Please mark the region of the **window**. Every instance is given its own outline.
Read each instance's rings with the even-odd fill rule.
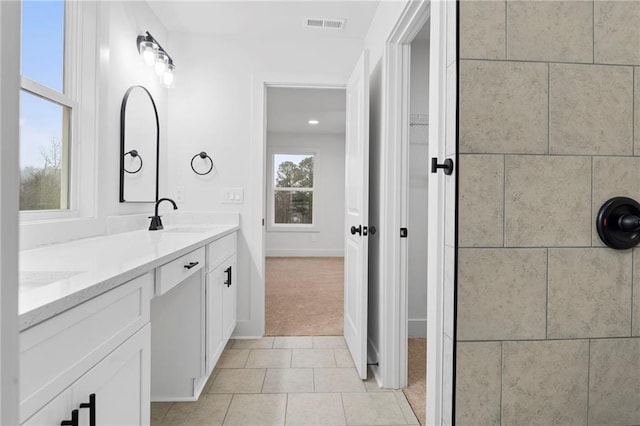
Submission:
[[[70,84],[71,72],[68,41],[71,35],[67,23],[68,10],[65,1],[31,1],[23,0],[22,6],[20,121],[20,211],[53,210],[68,210],[70,206],[70,188],[71,158],[70,151],[72,132],[72,127],[76,106]]]
[[[314,154],[273,153],[272,171],[273,175],[272,184],[272,226],[289,226],[314,225],[313,217],[314,173]]]

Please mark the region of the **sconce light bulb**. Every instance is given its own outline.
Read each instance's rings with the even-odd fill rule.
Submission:
[[[139,50],[145,63],[149,66],[153,66],[156,60],[157,45],[151,41],[143,41],[140,43]]]
[[[158,51],[157,56],[155,63],[154,68],[155,71],[158,76],[162,76],[166,69],[167,69],[168,59],[167,55],[163,52],[162,51]]]
[[[175,75],[174,72],[175,66],[172,64],[168,64],[167,68],[163,74],[162,76],[163,84],[167,87],[172,87],[174,80]]]

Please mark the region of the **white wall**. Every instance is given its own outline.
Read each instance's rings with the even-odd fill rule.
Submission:
[[[344,210],[345,134],[312,134],[274,133],[268,132],[267,137],[268,159],[268,174],[272,168],[270,150],[280,151],[297,150],[315,153],[314,162],[314,220],[315,228],[313,232],[303,232],[272,230],[267,226],[266,239],[266,256],[344,256]],[[267,224],[272,223],[271,210],[267,203]],[[271,182],[267,179],[267,188]]]
[[[177,186],[185,187],[184,201],[179,207],[189,210],[239,211],[241,229],[238,240],[238,324],[235,334],[240,336],[259,335],[264,333],[263,314],[256,311],[252,298],[263,294],[262,260],[251,255],[259,251],[263,228],[257,227],[262,218],[255,213],[264,211],[260,201],[264,190],[264,184],[258,194],[252,183],[254,174],[263,171],[251,168],[251,158],[261,154],[254,151],[252,123],[257,120],[252,111],[264,111],[253,106],[252,83],[262,75],[318,75],[331,74],[345,83],[363,48],[362,40],[327,40],[255,39],[229,38],[190,34],[172,34],[168,48],[177,64],[176,87],[169,92],[169,142],[167,152],[172,161],[168,176],[169,195],[174,195]],[[207,151],[216,163],[217,173],[206,176],[197,176],[190,169],[189,162],[193,155],[203,150]],[[244,204],[222,204],[221,193],[223,187],[239,187],[244,189]]]
[[[428,144],[428,125],[415,124],[410,126],[409,157],[409,200],[408,223],[408,313],[409,320],[408,331],[409,336],[426,337],[427,299],[427,270],[426,266],[427,240],[428,177],[429,173]],[[427,41],[415,40],[411,46],[410,114],[428,115],[429,59],[429,46]]]
[[[22,249],[105,233],[105,218],[110,215],[152,212],[152,203],[140,204],[119,203],[120,108],[122,99],[128,87],[139,84],[147,87],[154,97],[159,114],[161,143],[160,186],[166,188],[167,150],[167,90],[161,86],[152,69],[145,66],[137,50],[136,39],[138,34],[149,31],[164,45],[168,38],[166,29],[157,19],[146,2],[137,1],[119,2],[98,2],[96,22],[84,22],[90,27],[97,27],[96,47],[88,46],[87,53],[96,54],[95,58],[89,58],[89,62],[93,61],[97,70],[97,83],[83,88],[83,93],[88,96],[94,110],[92,119],[97,121],[94,134],[84,136],[84,140],[78,141],[81,151],[91,150],[91,164],[80,164],[84,169],[80,185],[89,185],[88,195],[94,199],[88,201],[89,209],[83,213],[84,217],[64,221],[22,222],[20,232],[20,245]],[[86,45],[92,40],[84,40]]]

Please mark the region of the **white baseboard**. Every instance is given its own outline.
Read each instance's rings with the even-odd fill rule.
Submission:
[[[344,257],[344,249],[265,249],[266,257]]]
[[[427,319],[408,319],[408,337],[421,337],[426,338],[427,334]]]

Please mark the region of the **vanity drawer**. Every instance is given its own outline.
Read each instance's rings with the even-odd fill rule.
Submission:
[[[204,267],[206,258],[205,253],[205,248],[201,247],[156,269],[156,284],[155,295],[159,296],[164,294],[190,276],[197,272]]]
[[[148,273],[94,298],[20,333],[20,422],[24,421],[56,396],[138,330],[150,321],[150,301],[153,290],[153,273]]]
[[[233,233],[212,242],[208,246],[208,271],[212,271],[214,269],[223,261],[230,256],[236,253],[237,243],[236,237],[237,233],[233,231]]]

